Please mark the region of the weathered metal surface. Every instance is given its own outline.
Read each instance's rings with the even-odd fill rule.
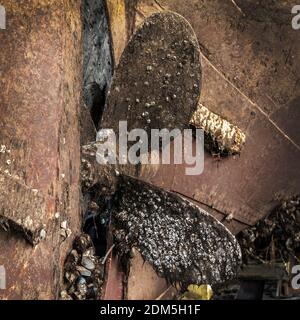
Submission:
[[[127,45],[114,76],[103,115],[101,126],[106,129],[113,129],[115,133],[119,133],[119,121],[127,121],[128,131],[136,128],[145,129],[150,136],[150,128],[183,129],[187,127],[192,114],[196,109],[200,93],[201,81],[201,71],[199,47],[193,31],[187,21],[177,14],[169,12],[151,16],[136,32]]]
[[[126,11],[126,7],[125,0],[106,0],[106,7],[108,14],[109,23],[111,38],[111,46],[113,49],[114,53],[113,55],[115,64],[118,64],[122,53],[126,45],[128,40],[127,36]]]
[[[273,264],[269,265],[265,264],[252,264],[254,265],[249,264],[249,265],[243,267],[238,276],[239,279],[247,280],[262,281],[272,281],[276,280],[278,281],[288,277],[288,274],[286,269],[286,265],[282,264]]]
[[[136,3],[136,14],[125,15],[131,19],[126,25],[140,25],[146,17],[158,11],[171,10],[183,15],[191,24],[194,29],[201,47],[203,78],[200,102],[210,110],[226,119],[246,133],[248,139],[240,157],[219,160],[206,154],[204,174],[198,177],[186,177],[183,166],[163,166],[146,173],[150,178],[150,182],[179,193],[192,199],[223,222],[226,215],[233,214],[233,221],[224,223],[235,233],[265,216],[278,204],[278,198],[287,197],[299,192],[300,172],[299,162],[300,152],[299,141],[300,141],[298,108],[300,91],[297,75],[300,71],[300,59],[298,54],[300,47],[297,34],[290,26],[292,1],[277,1],[275,5],[268,2],[257,4],[254,0],[236,1],[237,7],[230,1],[200,1],[160,0],[141,0]],[[124,49],[123,43],[114,42],[120,52]],[[143,179],[148,179],[144,174]]]
[[[0,144],[5,146],[10,153],[0,154],[0,169],[17,179],[23,187],[16,192],[8,193],[11,189],[0,190],[2,195],[7,194],[7,200],[1,205],[9,219],[14,219],[14,212],[25,207],[27,212],[32,211],[29,218],[45,226],[46,239],[34,248],[25,241],[22,235],[13,232],[0,231],[0,265],[5,265],[7,277],[7,290],[0,290],[0,297],[4,299],[44,299],[57,297],[60,284],[63,261],[72,241],[72,236],[63,243],[60,237],[60,220],[67,220],[71,230],[76,234],[80,228],[79,201],[79,172],[80,162],[78,114],[82,84],[81,76],[82,70],[81,34],[82,28],[80,5],[82,1],[55,1],[51,0],[39,1],[5,1],[1,3],[7,10],[7,29],[0,31],[1,52],[0,57],[1,74],[0,81]],[[46,210],[39,206],[31,197],[34,188],[45,200]],[[30,196],[21,204],[13,199],[24,199],[28,190]],[[5,189],[10,184],[1,186]]]
[[[93,122],[90,111],[88,109],[85,104],[82,103],[80,110],[80,121],[80,144],[81,146],[86,145],[95,141],[97,132],[96,131],[95,125]]]
[[[123,270],[117,257],[112,254],[111,254],[106,264],[106,275],[105,282],[102,289],[103,290],[102,295],[102,300],[123,300],[124,298],[124,288],[123,284],[125,279]]]
[[[127,294],[126,298],[129,300],[152,300],[156,299],[170,287],[170,286],[164,278],[158,276],[151,265],[146,261],[142,257],[138,250],[132,248],[133,256],[128,263],[130,263],[128,276],[127,283]],[[168,290],[167,294],[163,295],[163,298],[166,299],[171,298],[172,295],[171,292],[174,293],[175,289],[173,288]]]
[[[124,287],[125,274],[122,266],[118,258],[113,251],[113,246],[112,226],[110,223],[107,242],[107,250],[111,250],[107,252],[108,256],[105,265],[105,273],[104,282],[102,288],[102,294],[101,296],[102,300],[120,300],[124,299],[125,290]]]
[[[0,225],[4,229],[11,229],[16,232],[20,232],[31,244],[37,244],[39,240],[45,237],[46,235],[45,225],[43,223],[43,217],[45,217],[46,211],[46,203],[44,197],[38,193],[38,190],[31,189],[14,178],[5,173],[0,173],[0,201],[1,205],[0,212]]]

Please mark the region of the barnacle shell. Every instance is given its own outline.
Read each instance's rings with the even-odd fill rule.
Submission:
[[[206,134],[211,138],[216,145],[220,153],[226,152],[232,154],[236,154],[240,153],[244,144],[246,139],[246,135],[236,126],[232,124],[218,115],[210,111],[210,110],[200,103],[199,103],[197,111],[193,115],[191,120],[191,124],[196,128],[203,129]]]

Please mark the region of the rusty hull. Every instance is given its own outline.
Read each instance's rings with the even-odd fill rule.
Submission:
[[[66,252],[70,247],[73,236],[80,231],[79,192],[80,143],[78,117],[82,82],[81,78],[82,66],[81,35],[82,31],[81,10],[81,0],[61,0],[27,1],[5,0],[1,4],[6,8],[7,16],[6,30],[0,30],[1,51],[0,56],[0,145],[4,145],[10,152],[0,153],[0,164],[1,172],[17,180],[30,194],[38,192],[44,200],[45,211],[19,188],[12,187],[9,194],[5,188],[9,186],[1,183],[0,193],[10,199],[0,204],[6,211],[6,216],[18,222],[18,218],[14,218],[12,214],[16,208],[13,199],[17,197],[24,200],[20,207],[26,206],[31,218],[45,226],[46,239],[33,248],[24,238],[24,234],[15,230],[6,231],[0,230],[0,265],[5,266],[7,277],[7,290],[0,290],[0,299],[57,299],[62,276],[61,271]],[[73,232],[71,237],[64,241],[60,236],[60,221],[68,220],[68,226]],[[55,213],[59,213],[60,219],[55,218]]]

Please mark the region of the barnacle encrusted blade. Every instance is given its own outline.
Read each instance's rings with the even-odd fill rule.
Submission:
[[[241,151],[246,139],[246,135],[236,126],[232,124],[218,115],[210,111],[210,110],[200,103],[199,103],[197,111],[193,115],[191,120],[191,124],[196,128],[203,129],[205,133],[215,147],[216,151],[220,153],[239,154]]]
[[[188,128],[191,117],[197,106],[201,89],[201,77],[200,50],[196,35],[187,20],[176,13],[171,12],[155,13],[147,19],[132,37],[125,49],[115,72],[102,119],[101,128],[112,128],[115,132],[119,132],[119,121],[127,121],[129,131],[135,128],[145,129],[149,135],[151,128],[158,129],[171,129],[175,128],[180,129]]]
[[[177,282],[189,285],[190,283],[199,284],[208,283],[212,285],[224,282],[236,276],[241,260],[241,253],[240,248],[235,238],[221,223],[192,203],[175,194],[170,193],[138,180],[123,175],[119,181],[119,188],[114,215],[114,222],[116,227],[115,234],[116,245],[122,250],[127,251],[133,246],[137,247],[145,260],[149,262],[160,275],[164,276],[172,282]]]

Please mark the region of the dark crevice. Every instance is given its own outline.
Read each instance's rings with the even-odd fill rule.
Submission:
[[[111,200],[109,197],[105,197],[101,196],[97,190],[100,188],[96,186],[91,189],[88,194],[88,203],[84,218],[83,231],[90,236],[96,250],[96,255],[99,257],[104,257],[106,253],[107,249],[107,242],[109,225],[111,217]]]
[[[101,194],[101,186],[95,185],[88,189],[82,186],[82,194],[81,211],[83,212],[82,233],[76,237],[73,243],[73,248],[67,257],[64,264],[64,290],[61,291],[60,296],[61,300],[97,300],[101,299],[102,293],[102,287],[105,275],[105,265],[102,260],[107,252],[108,240],[107,242],[111,210],[111,200]],[[111,43],[107,16],[107,12],[104,0],[84,0],[83,3],[84,30],[83,35],[83,95],[85,107],[82,104],[81,121],[81,142],[83,145],[95,139],[95,129],[101,121],[106,99],[108,89],[111,82],[113,70],[113,61],[111,51]]]
[[[101,119],[105,103],[106,95],[111,82],[113,70],[113,60],[111,52],[111,45],[110,34],[108,24],[107,12],[104,0],[84,0],[83,10],[84,14],[84,42],[83,53],[84,51],[83,76],[84,80],[83,85],[84,102],[91,113],[96,129]]]
[[[95,82],[93,83],[92,83],[89,89],[90,93],[89,92],[91,99],[91,109],[90,107],[91,116],[96,128],[99,123],[100,123],[102,116],[105,104],[106,96],[106,84],[103,89]]]
[[[107,92],[111,83],[113,71],[113,62],[110,33],[108,22],[108,17],[106,5],[104,0],[83,0],[84,24],[84,56],[83,79],[84,77],[83,89],[84,101],[90,113],[94,124],[97,130],[101,120],[107,96]],[[99,186],[95,185],[93,188],[83,191],[84,204],[83,209],[84,214],[83,231],[90,236],[95,248],[97,257],[104,257],[107,247],[107,236],[109,220],[109,200],[101,195]]]

